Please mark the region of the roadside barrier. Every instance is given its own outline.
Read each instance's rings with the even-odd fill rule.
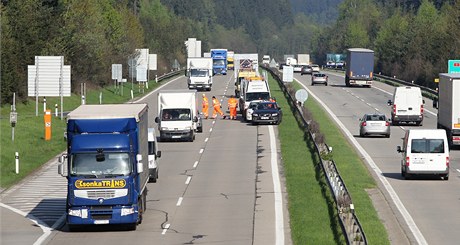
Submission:
[[[354,207],[351,196],[347,189],[345,184],[331,156],[331,150],[324,141],[324,136],[317,130],[318,128],[317,123],[308,118],[308,111],[298,104],[294,96],[295,91],[289,91],[290,89],[282,82],[282,73],[275,68],[261,67],[268,71],[275,79],[277,81],[286,97],[289,98],[289,103],[296,115],[296,118],[301,119],[302,123],[307,130],[314,144],[321,163],[322,170],[327,180],[330,190],[333,195],[342,230],[345,235],[348,244],[359,245],[367,245],[367,239],[360,223],[354,211]]]

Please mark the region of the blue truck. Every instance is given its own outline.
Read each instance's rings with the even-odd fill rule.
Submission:
[[[67,115],[67,153],[62,155],[59,160],[58,173],[67,178],[67,184],[66,219],[69,230],[85,225],[124,224],[129,230],[135,230],[138,224],[142,223],[142,216],[146,209],[147,184],[149,180],[148,157],[148,104],[109,104],[107,105],[81,105]]]
[[[227,73],[227,57],[228,53],[227,49],[212,49],[210,50],[212,61],[213,59],[213,75],[218,74],[226,75]]]
[[[367,87],[371,87],[373,79],[374,59],[374,51],[369,49],[359,48],[351,48],[347,50],[346,65],[345,84],[347,87],[355,85]]]

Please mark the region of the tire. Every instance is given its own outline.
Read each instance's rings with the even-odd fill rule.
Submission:
[[[197,132],[202,133],[203,132],[203,128],[202,127],[198,127],[197,130]]]
[[[314,86],[316,84],[312,83],[311,82],[311,86]]]
[[[71,232],[77,232],[82,230],[82,226],[76,225],[72,225],[68,224],[67,227],[68,225],[68,231]]]
[[[443,177],[443,180],[447,181],[448,179],[449,181],[449,174],[445,174]]]
[[[149,178],[149,182],[154,183],[158,182],[157,181],[158,173],[158,168],[157,168],[154,173],[153,176],[154,177]]]
[[[388,134],[384,136],[387,138],[390,138],[390,134]]]
[[[404,178],[406,178],[406,173],[401,167],[401,176]]]
[[[325,83],[325,86],[328,86],[328,83]]]

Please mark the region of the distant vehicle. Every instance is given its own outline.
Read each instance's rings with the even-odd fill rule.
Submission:
[[[158,150],[157,138],[156,136],[155,129],[153,128],[148,128],[148,155],[149,177],[149,182],[157,182],[157,181],[159,174],[158,160],[161,156],[161,151]]]
[[[391,137],[390,136],[390,122],[389,122],[384,114],[365,114],[360,120],[360,137],[362,137],[370,135],[383,135],[387,138]]]
[[[266,123],[279,125],[281,123],[282,119],[282,113],[281,109],[277,104],[276,102],[272,102],[264,101],[265,102],[260,102],[254,110],[252,114],[252,124],[255,125],[261,123]]]
[[[310,55],[308,54],[298,54],[297,57],[297,64],[300,65],[309,65],[310,63]]]
[[[357,48],[351,48],[347,50],[346,64],[345,83],[347,87],[354,85],[358,85],[367,87],[371,87],[373,79],[374,59],[374,51],[369,49]]]
[[[439,99],[438,103],[438,107],[437,128],[446,130],[447,136],[449,140],[450,146],[457,145],[455,146],[460,146],[460,78],[460,73],[452,73],[446,74],[440,74],[439,90],[438,95]]]
[[[270,62],[270,56],[268,55],[264,55],[262,60],[262,64],[267,64],[267,66]]]
[[[259,103],[263,101],[261,100],[253,100],[255,101],[251,101],[246,111],[246,118],[245,116],[246,121],[252,121],[252,115],[254,111],[255,110],[256,110]]]
[[[228,50],[226,49],[211,49],[210,52],[211,56],[213,60],[213,75],[218,74],[226,75],[227,73],[227,58]]]
[[[301,65],[294,65],[293,67],[293,71],[296,73],[301,73],[302,69],[303,66]]]
[[[212,79],[213,67],[213,62],[212,58],[196,57],[192,58],[187,58],[187,70],[185,71],[187,79],[188,89],[202,89],[210,91],[212,87],[213,77]]]
[[[336,67],[336,63],[333,61],[329,61],[326,63],[326,67],[329,68],[335,68]]]
[[[312,74],[312,70],[311,66],[307,65],[305,66],[303,66],[301,70],[301,75],[307,74],[311,75]]]
[[[335,63],[335,68],[341,69],[342,68],[345,66],[345,62],[341,61],[339,61]]]
[[[397,125],[402,122],[407,122],[405,123],[413,122],[422,127],[423,123],[424,113],[424,101],[422,97],[421,89],[418,87],[404,86],[406,87],[396,87],[393,94],[393,101],[389,100],[387,105],[392,106],[391,113],[391,119],[393,125]]]
[[[282,70],[285,65],[286,67],[286,63],[280,63],[279,65],[279,69]]]
[[[449,176],[450,161],[449,156],[449,146],[445,129],[411,129],[407,130],[403,139],[403,146],[397,146],[397,152],[402,153],[401,166],[401,173],[404,178],[408,179],[413,175],[440,175],[444,180],[448,180]]]
[[[311,64],[310,67],[311,65],[312,72],[320,72],[320,68],[319,65],[315,64]]]
[[[313,73],[311,77],[311,85],[320,84],[324,84],[326,87],[328,84],[328,76],[326,74],[322,73]]]

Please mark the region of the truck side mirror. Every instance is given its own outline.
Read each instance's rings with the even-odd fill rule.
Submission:
[[[156,117],[155,120],[156,123],[159,123],[159,117]]]
[[[195,116],[193,119],[193,122],[198,122],[198,117]]]
[[[66,159],[67,159],[67,155],[65,153],[58,158],[59,163],[58,166],[58,174],[59,174],[63,177],[67,177],[68,175]]]
[[[439,99],[435,98],[433,100],[433,108],[439,109],[438,108],[438,100]]]
[[[156,156],[157,158],[161,158],[161,154],[162,152],[161,151],[157,151]]]
[[[137,154],[136,156],[137,162],[137,167],[138,173],[142,173],[143,171],[143,165],[141,161],[142,161],[142,156],[141,154]]]
[[[387,103],[388,106],[390,106],[394,103],[390,100],[388,100]]]

